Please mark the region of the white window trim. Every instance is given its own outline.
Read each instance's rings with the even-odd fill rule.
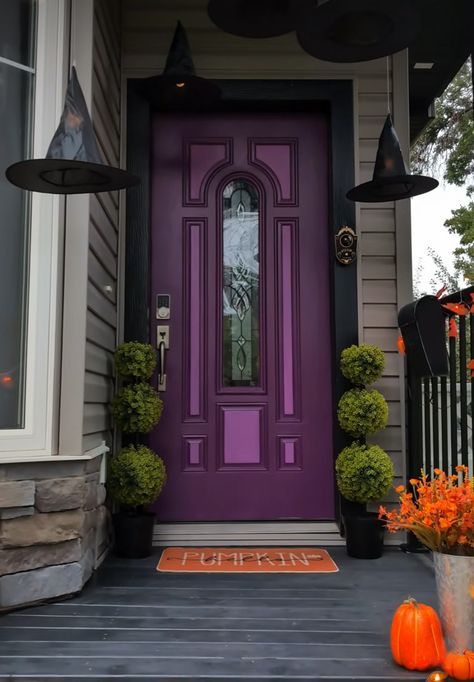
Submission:
[[[62,282],[62,258],[64,219],[64,200],[55,195],[32,193],[31,200],[30,249],[28,287],[28,297],[24,429],[0,429],[0,463],[18,457],[35,459],[53,456],[57,451],[57,421],[59,385],[60,337]],[[33,158],[44,157],[62,112],[68,61],[68,0],[37,0],[37,47],[33,142]]]

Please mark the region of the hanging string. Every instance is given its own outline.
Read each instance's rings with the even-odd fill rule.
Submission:
[[[389,60],[389,56],[387,56],[386,59],[386,80],[387,102],[387,111],[390,116],[391,113],[390,90],[390,75]]]

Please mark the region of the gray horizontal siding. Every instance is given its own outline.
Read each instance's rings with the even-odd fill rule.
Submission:
[[[85,451],[95,448],[105,440],[110,446],[112,439],[112,427],[109,404],[114,392],[113,357],[117,334],[117,286],[119,213],[117,192],[91,196],[89,238],[85,382],[84,391],[83,445]],[[94,58],[92,104],[92,115],[95,134],[104,162],[113,166],[120,166],[120,13],[119,4],[111,0],[96,0],[94,11]]]

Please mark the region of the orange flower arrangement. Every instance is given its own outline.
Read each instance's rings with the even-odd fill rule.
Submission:
[[[404,486],[397,487],[396,491],[400,496],[400,507],[388,512],[382,505],[379,509],[379,518],[385,520],[389,533],[404,529],[412,531],[421,543],[433,551],[448,554],[474,556],[474,479],[470,478],[468,468],[461,465],[456,467],[456,474],[448,475],[439,469],[434,469],[435,476],[430,480],[422,470],[420,479],[411,479],[412,492],[408,492]]]

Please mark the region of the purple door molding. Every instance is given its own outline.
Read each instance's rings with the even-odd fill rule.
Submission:
[[[328,126],[324,115],[235,114],[198,116],[154,115],[152,215],[152,292],[171,295],[170,344],[167,359],[167,390],[162,396],[166,406],[162,420],[151,436],[151,446],[164,458],[168,472],[168,484],[154,506],[159,521],[334,519],[328,204]],[[151,339],[156,340],[156,320],[152,320]]]

